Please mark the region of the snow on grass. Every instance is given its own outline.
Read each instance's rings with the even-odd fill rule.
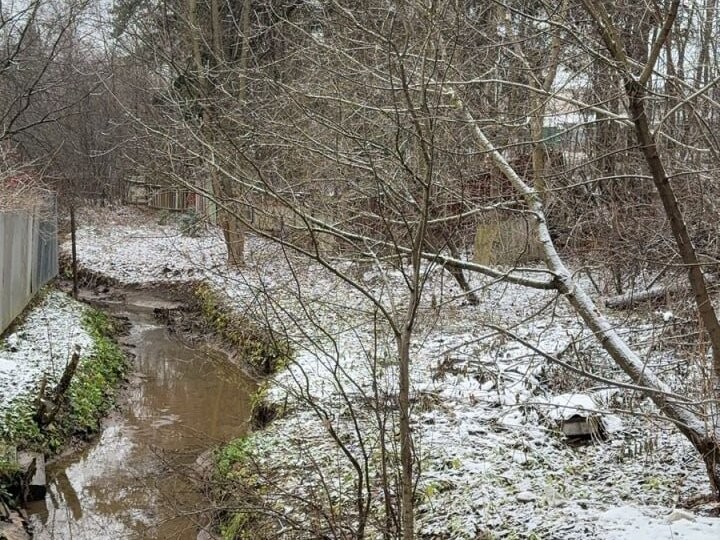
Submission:
[[[31,308],[24,320],[0,342],[0,411],[5,410],[15,398],[30,391],[37,385],[45,373],[52,380],[61,375],[76,345],[87,351],[92,345],[92,340],[81,324],[85,306],[58,291],[51,291],[38,304]]]
[[[601,533],[606,540],[708,540],[720,538],[720,520],[699,517],[685,511],[676,511],[663,516],[664,509],[660,508],[641,509],[631,506],[623,506],[611,509],[601,515],[599,519]]]
[[[205,271],[221,268],[225,259],[224,247],[220,236],[216,234],[205,234],[199,237],[191,238],[181,235],[175,226],[158,226],[154,229],[138,226],[127,226],[114,231],[99,228],[89,229],[80,229],[77,234],[78,256],[81,261],[106,260],[102,273],[124,283],[140,283],[162,279],[183,280],[194,277],[199,268]],[[100,235],[107,235],[107,239],[114,242],[99,245],[92,240]]]
[[[702,465],[687,441],[666,425],[649,419],[654,410],[648,403],[557,371],[526,347],[489,329],[484,323],[500,324],[537,347],[556,355],[566,354],[581,366],[589,365],[609,376],[617,376],[617,371],[567,306],[553,293],[522,288],[475,275],[470,280],[480,299],[479,307],[462,305],[458,287],[442,271],[430,270],[412,349],[414,443],[423,468],[418,489],[418,531],[421,538],[476,538],[485,535],[573,539],[632,538],[639,514],[621,519],[611,512],[620,504],[633,504],[669,514],[680,496],[703,493],[707,488]],[[226,295],[236,311],[262,321],[290,339],[297,354],[293,364],[274,378],[267,396],[286,408],[286,414],[255,437],[256,456],[288,497],[277,496],[276,506],[300,522],[313,508],[305,503],[320,495],[330,507],[352,506],[353,468],[332,438],[336,435],[355,459],[374,459],[378,433],[375,403],[393,406],[397,390],[394,337],[367,297],[318,265],[302,261],[257,238],[249,238],[247,267],[239,272],[226,270],[222,237],[211,230],[196,239],[179,235],[176,227],[143,222],[131,214],[119,222],[103,223],[79,229],[79,260],[86,268],[132,283],[184,278],[205,279]],[[572,449],[561,439],[558,423],[569,410],[586,409],[606,411],[613,405],[638,414],[614,421],[609,441]],[[338,261],[336,266],[381,301],[388,311],[401,319],[406,288],[401,272]],[[620,330],[651,362],[668,362],[668,351],[656,351],[660,331],[651,323],[631,319],[616,321]],[[697,522],[717,528],[717,519]]]

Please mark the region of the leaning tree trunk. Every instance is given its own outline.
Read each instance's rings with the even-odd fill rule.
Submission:
[[[681,258],[688,270],[688,276],[702,324],[710,339],[714,380],[714,399],[720,398],[720,324],[710,298],[706,281],[681,210],[658,150],[655,138],[650,128],[645,106],[647,94],[646,85],[651,81],[656,62],[671,33],[681,4],[680,0],[672,0],[661,28],[639,76],[633,74],[633,64],[615,24],[607,12],[604,4],[589,0],[583,0],[586,11],[594,21],[606,47],[622,74],[628,102],[628,108],[635,131],[636,138],[646,162],[670,225]],[[701,455],[707,469],[711,485],[717,498],[720,499],[720,428],[719,419],[710,417],[703,426],[702,419],[695,417],[703,429],[699,430],[689,424],[676,421],[679,430],[684,433]],[[658,405],[666,415],[666,410]]]
[[[643,86],[633,79],[628,79],[625,86],[629,101],[629,107],[640,147],[663,205],[667,217],[681,258],[688,270],[689,280],[694,296],[697,308],[704,326],[710,338],[716,392],[720,395],[720,324],[708,292],[707,282],[678,202],[663,163],[659,155],[655,139],[650,130],[644,104],[646,92]]]
[[[465,105],[452,88],[446,87],[444,91],[469,127],[480,150],[488,154],[494,164],[524,198],[536,222],[535,228],[542,246],[546,265],[553,274],[555,287],[566,299],[594,334],[601,345],[619,367],[639,386],[643,387],[645,395],[650,398],[663,415],[670,420],[691,443],[701,456],[706,466],[709,479],[714,495],[720,500],[720,443],[715,426],[709,425],[700,417],[689,410],[687,401],[682,401],[675,397],[670,390],[616,332],[615,326],[602,314],[588,294],[576,283],[558,253],[549,232],[541,198],[517,173],[486,136]]]
[[[656,143],[650,130],[644,104],[646,93],[644,87],[634,79],[628,79],[625,86],[629,101],[629,107],[640,147],[649,169],[669,222],[680,256],[688,271],[688,276],[700,318],[710,339],[714,380],[714,398],[720,397],[720,324],[708,290],[707,282],[686,224],[670,181],[658,152]],[[716,432],[714,436],[695,438],[693,433],[685,433],[703,458],[716,495],[720,500],[720,441],[717,436],[717,421],[711,418],[708,426]]]

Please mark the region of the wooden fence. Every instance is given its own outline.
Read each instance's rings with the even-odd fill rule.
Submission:
[[[58,274],[57,208],[55,197],[48,197],[46,202],[29,209],[0,212],[0,333],[4,331],[10,324],[24,309],[38,290]]]
[[[128,180],[125,196],[125,201],[130,204],[145,205],[154,209],[181,212],[191,210],[206,218],[212,223],[216,222],[216,212],[215,205],[207,198],[186,188],[182,187],[147,183],[142,178]]]

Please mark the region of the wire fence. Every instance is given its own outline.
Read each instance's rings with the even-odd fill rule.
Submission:
[[[24,309],[38,290],[58,274],[57,205],[55,196],[48,195],[31,208],[0,211],[0,333],[4,331],[10,324]]]

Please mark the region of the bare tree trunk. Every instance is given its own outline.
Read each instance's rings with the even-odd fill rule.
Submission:
[[[548,187],[546,181],[546,152],[547,146],[543,140],[543,127],[547,102],[546,98],[538,98],[534,107],[535,113],[531,120],[531,135],[533,143],[532,160],[535,189],[545,198]],[[558,30],[552,40],[547,72],[543,80],[542,89],[545,93],[550,92],[556,78],[562,44]],[[564,19],[568,1],[563,1],[556,17],[560,22]]]
[[[244,257],[245,235],[244,227],[238,218],[232,212],[226,212],[225,222],[223,228],[223,232],[228,253],[228,265],[234,267],[240,267],[244,265]]]
[[[69,388],[80,361],[80,348],[76,345],[75,349],[68,364],[65,369],[61,378],[52,395],[52,408],[48,413],[47,408],[47,402],[44,396],[45,385],[45,378],[42,383],[38,402],[38,408],[36,412],[35,417],[38,426],[42,428],[51,424],[54,420],[62,407],[65,396]]]
[[[637,354],[624,341],[617,332],[614,325],[604,316],[584,290],[574,282],[572,274],[562,261],[553,243],[545,218],[542,202],[537,192],[528,186],[487,138],[462,101],[451,87],[444,89],[469,126],[480,149],[488,153],[495,165],[500,171],[524,197],[536,220],[536,229],[543,248],[546,265],[555,274],[554,282],[557,289],[573,307],[594,334],[599,342],[615,362],[635,383],[648,389],[646,393],[665,417],[672,421],[693,445],[701,456],[706,466],[711,486],[715,496],[720,499],[720,442],[716,438],[715,429],[687,409],[689,404],[678,401],[670,396],[670,389],[651,371]],[[696,264],[693,268],[700,269]]]
[[[676,197],[668,176],[658,153],[657,146],[649,127],[644,102],[646,95],[645,88],[638,82],[633,79],[627,81],[625,86],[629,100],[629,107],[640,147],[646,161],[667,216],[682,260],[688,269],[689,279],[694,295],[697,308],[704,326],[710,338],[716,390],[720,390],[720,324],[708,292],[707,283]]]
[[[712,43],[712,33],[715,20],[715,13],[717,6],[717,0],[707,0],[704,2],[703,17],[703,24],[700,39],[700,51],[696,68],[695,83],[698,88],[708,83],[710,70],[710,50]]]
[[[681,259],[688,269],[690,283],[701,320],[710,338],[716,394],[720,395],[720,324],[708,292],[707,281],[705,277],[683,215],[658,150],[655,138],[650,128],[645,106],[647,94],[645,86],[649,81],[661,50],[669,36],[677,16],[680,0],[673,0],[669,8],[668,13],[640,76],[636,78],[631,72],[624,44],[618,36],[617,30],[601,4],[595,4],[593,0],[584,0],[586,8],[595,21],[601,36],[608,50],[616,61],[624,68],[625,91],[629,101],[629,108],[637,139],[670,224]]]
[[[637,139],[662,203],[683,262],[688,267],[689,279],[699,314],[711,341],[716,398],[720,391],[720,325],[708,293],[707,284],[681,210],[659,154],[654,137],[650,129],[645,107],[646,90],[645,86],[650,80],[658,57],[675,23],[681,0],[674,0],[670,3],[665,20],[655,40],[639,77],[634,76],[625,46],[611,18],[605,10],[604,5],[593,0],[583,0],[586,10],[595,22],[606,47],[623,72],[626,93]],[[716,497],[720,500],[720,444],[716,419],[704,424],[698,417],[687,418],[687,413],[679,408],[678,404],[659,397],[651,396],[658,408],[677,424],[678,428],[690,441],[700,454],[706,466],[711,486]]]
[[[410,343],[413,329],[406,326],[399,341],[399,411],[401,478],[401,512],[402,540],[412,540],[414,533],[413,482],[413,453],[410,426],[410,387],[409,376],[410,354]]]
[[[715,395],[720,397],[720,324],[708,292],[707,282],[678,202],[663,164],[659,156],[656,144],[649,127],[644,105],[645,91],[642,85],[634,79],[629,79],[626,83],[626,89],[629,100],[629,106],[638,140],[670,224],[683,263],[687,266],[690,284],[693,291],[696,305],[705,329],[709,335],[711,345]],[[696,433],[679,425],[680,430],[689,438],[704,460],[711,483],[716,495],[720,500],[720,443],[712,436],[698,437]]]
[[[472,288],[465,275],[463,268],[457,265],[450,263],[446,263],[445,268],[448,272],[455,280],[458,285],[465,295],[469,304],[475,306],[479,304],[479,298]],[[428,247],[437,252],[441,251],[442,249],[447,248],[452,258],[456,260],[462,260],[460,252],[452,238],[447,238],[446,234],[440,237],[436,234],[428,234]]]
[[[220,19],[220,5],[218,0],[212,0],[210,4],[210,60],[213,70],[203,65],[201,45],[202,41],[202,29],[198,20],[197,0],[188,0],[188,18],[190,29],[190,40],[193,60],[198,79],[200,99],[204,102],[210,102],[211,92],[215,85],[208,77],[218,77],[217,68],[223,68],[224,52],[222,46],[222,29]],[[237,198],[230,179],[216,166],[214,156],[210,156],[209,163],[212,187],[216,200],[223,202],[217,208],[217,221],[223,233],[228,255],[227,262],[229,266],[242,266],[244,262],[245,231],[239,219],[235,214],[238,210],[235,206]],[[214,149],[216,145],[214,129],[219,120],[212,103],[203,103],[202,110],[204,136],[209,139],[209,148]],[[243,31],[249,33],[249,10],[252,4],[247,0],[243,4],[243,20],[247,16],[247,28],[243,27]],[[240,84],[243,88],[246,83],[243,79]],[[244,37],[244,47],[248,38]],[[244,97],[244,89],[239,92]]]
[[[449,273],[451,274],[465,294],[468,303],[473,306],[479,305],[479,298],[469,283],[462,269],[449,263],[446,267]],[[454,254],[453,257],[457,258]]]
[[[243,211],[238,206],[238,195],[229,178],[223,178],[221,182],[226,196],[232,200],[233,208],[226,213],[226,224],[224,231],[228,252],[228,265],[237,267],[244,265],[244,252],[246,231],[242,221],[238,216]],[[245,108],[246,104],[250,50],[251,15],[252,5],[251,0],[243,0],[240,22],[240,29],[242,33],[242,45],[239,63],[240,79],[238,83],[237,97],[241,107]],[[213,18],[219,20],[219,9],[217,5],[217,0],[213,0],[214,10]],[[216,41],[215,55],[223,55],[219,37]],[[219,33],[219,22],[216,23]]]

